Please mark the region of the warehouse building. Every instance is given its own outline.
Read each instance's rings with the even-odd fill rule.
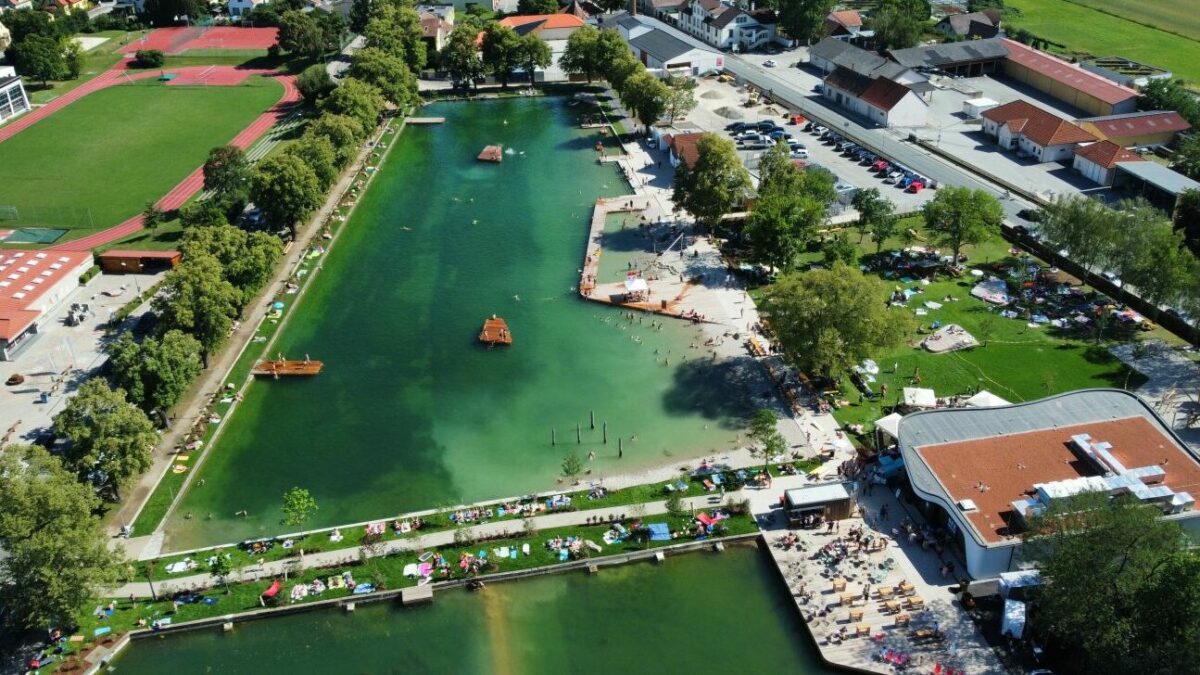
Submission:
[[[1138,91],[1119,85],[1101,76],[1005,37],[1002,41],[1008,52],[1004,70],[1006,75],[1037,90],[1095,116],[1102,116],[1134,112],[1137,106]]]

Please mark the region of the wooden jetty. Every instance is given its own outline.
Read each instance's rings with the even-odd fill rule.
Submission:
[[[443,124],[445,121],[445,117],[406,117],[405,124],[422,125]]]
[[[477,158],[480,161],[499,163],[502,162],[503,154],[503,148],[499,145],[487,145],[482,151]]]
[[[256,363],[251,372],[257,376],[272,376],[277,378],[287,376],[314,376],[321,372],[324,362],[307,359],[301,360],[290,360],[282,359],[263,360]]]
[[[512,345],[512,336],[504,319],[493,315],[485,321],[485,323],[479,335],[479,342],[490,345]]]

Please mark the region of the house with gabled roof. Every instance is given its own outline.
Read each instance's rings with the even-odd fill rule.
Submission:
[[[1001,147],[1029,156],[1040,162],[1054,162],[1071,160],[1077,145],[1098,140],[1095,136],[1075,124],[1052,113],[1022,100],[1017,100],[982,112],[984,133],[994,138]]]
[[[1085,177],[1100,185],[1111,186],[1114,180],[1118,163],[1145,161],[1142,157],[1109,140],[1104,140],[1079,146],[1074,149],[1073,168]]]
[[[843,67],[839,67],[824,80],[822,96],[840,106],[865,117],[877,125],[888,127],[913,127],[924,126],[927,119],[929,103],[916,91],[902,83],[880,75],[865,75]]]
[[[759,12],[751,13],[721,0],[690,0],[679,12],[676,21],[683,31],[717,48],[738,51],[748,51],[765,45],[773,41],[776,35],[775,18],[772,12]]]

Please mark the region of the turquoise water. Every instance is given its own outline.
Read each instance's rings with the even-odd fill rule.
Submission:
[[[669,558],[664,564],[640,563],[604,569],[596,576],[574,573],[486,586],[480,593],[455,590],[437,593],[433,604],[405,610],[391,604],[360,607],[353,615],[328,609],[240,625],[227,635],[215,629],[137,641],[115,661],[116,673],[433,673],[559,674],[564,673],[827,673],[765,554],[740,545],[721,553],[698,553]]]
[[[324,360],[324,373],[310,380],[262,381],[253,384],[201,471],[206,485],[193,487],[168,525],[169,547],[177,549],[280,532],[280,496],[293,485],[308,488],[321,506],[310,526],[346,523],[448,504],[552,488],[566,454],[596,452],[592,475],[614,474],[729,449],[744,425],[744,374],[731,365],[704,361],[687,346],[700,334],[693,326],[667,320],[661,330],[650,329],[650,320],[628,322],[620,310],[584,301],[575,292],[592,206],[597,197],[621,194],[628,189],[612,166],[597,164],[592,148],[597,137],[576,127],[574,109],[563,99],[516,99],[433,105],[424,114],[446,117],[446,125],[407,128],[281,338],[279,351]],[[485,350],[475,340],[484,319],[494,312],[507,319],[516,344],[509,348]],[[501,165],[477,162],[481,147],[500,142],[513,151]],[[609,444],[601,443],[603,421],[609,423]],[[624,438],[624,457],[618,458],[617,437]],[[597,428],[589,429],[589,412],[595,411]],[[232,517],[245,508],[250,518]]]

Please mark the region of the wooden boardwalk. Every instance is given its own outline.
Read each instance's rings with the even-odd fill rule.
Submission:
[[[405,124],[422,125],[443,124],[445,121],[445,117],[407,117],[405,120]]]

